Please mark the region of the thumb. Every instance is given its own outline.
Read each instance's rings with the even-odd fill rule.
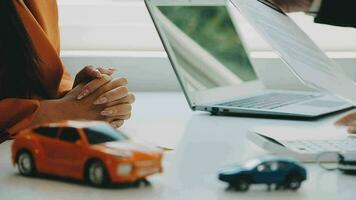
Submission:
[[[74,87],[78,85],[79,83],[86,82],[90,81],[94,79],[99,78],[102,76],[102,73],[97,69],[92,66],[86,66],[77,74],[74,83]]]

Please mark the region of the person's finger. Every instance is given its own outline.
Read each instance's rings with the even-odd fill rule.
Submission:
[[[106,104],[105,106],[108,107],[116,105],[125,103],[128,104],[133,104],[135,101],[135,96],[133,94],[129,94],[125,97],[120,99]]]
[[[351,126],[349,127],[348,128],[348,133],[355,134],[356,134],[356,127],[355,126]]]
[[[84,78],[90,77],[91,78],[100,78],[102,74],[101,73],[98,69],[91,65],[88,65],[87,67],[86,65],[80,73],[81,77]]]
[[[101,67],[95,68],[95,67],[91,65],[87,65],[89,66],[84,67],[77,75],[75,79],[73,87],[74,87],[83,82],[88,82],[94,79],[102,78],[100,77],[104,74],[111,76],[116,70],[117,69],[112,68],[107,68]]]
[[[128,79],[126,78],[120,78],[113,80],[106,84],[101,87],[96,91],[95,98],[99,98],[101,96],[105,93],[110,91],[114,89],[122,86],[126,86],[128,83]]]
[[[356,127],[356,119],[352,121],[347,124],[347,126],[352,127]]]
[[[82,89],[82,90],[78,96],[77,95],[77,100],[80,100],[97,90],[97,89],[101,87],[112,80],[112,77],[104,74],[101,78],[93,80],[85,85]]]
[[[108,68],[100,67],[98,68],[97,68],[100,73],[105,74],[110,76],[117,70],[113,68]]]
[[[90,65],[89,66],[85,66],[76,76],[74,83],[74,87],[75,86],[82,82],[87,82],[85,81],[91,80],[95,78],[100,78],[102,74],[101,73],[99,70]]]
[[[121,86],[117,88],[115,88],[105,93],[98,98],[92,103],[96,105],[98,105],[113,102],[122,98],[126,97],[129,93],[129,91],[127,87],[125,86]]]
[[[119,116],[111,117],[106,118],[106,121],[110,123],[114,121],[121,120],[127,120],[131,118],[131,113],[129,114]]]
[[[126,115],[120,116],[116,117],[121,120],[127,120],[131,118],[131,113]]]
[[[335,125],[340,126],[346,126],[353,121],[356,121],[356,112],[355,112],[348,114],[337,121],[336,120]]]
[[[109,117],[113,117],[126,115],[131,114],[132,108],[131,104],[120,104],[118,105],[117,105],[105,108],[100,114],[103,116]]]
[[[117,121],[112,121],[110,124],[112,127],[117,128],[121,127],[124,123],[124,120],[115,120]]]

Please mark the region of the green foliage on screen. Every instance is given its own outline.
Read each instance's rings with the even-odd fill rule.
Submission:
[[[173,7],[167,6],[160,7],[161,12],[177,26],[211,54],[224,65],[240,78],[245,81],[256,80],[256,75],[253,69],[239,37],[234,27],[226,8],[222,6],[177,6]]]

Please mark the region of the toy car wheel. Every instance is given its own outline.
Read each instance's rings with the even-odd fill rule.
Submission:
[[[107,186],[105,185],[109,184],[109,177],[106,169],[104,165],[101,161],[95,161],[91,163],[90,163],[87,170],[87,178],[90,184],[100,187]]]
[[[247,180],[240,180],[236,186],[236,190],[241,191],[243,192],[248,191],[250,184]]]
[[[280,184],[276,184],[276,190],[285,189],[286,188],[286,184],[281,183],[283,184],[278,183]]]
[[[19,171],[21,175],[27,176],[31,176],[35,174],[36,170],[36,169],[33,157],[28,151],[20,151],[17,157],[17,163],[18,171]]]
[[[301,181],[300,180],[296,178],[293,178],[289,180],[288,183],[288,188],[293,189],[291,190],[296,190],[300,188],[301,184]]]
[[[151,186],[151,183],[146,179],[139,179],[141,180],[137,180],[136,183],[135,181],[133,185],[136,187],[146,187]]]

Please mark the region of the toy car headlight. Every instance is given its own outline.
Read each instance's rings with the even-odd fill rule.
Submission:
[[[129,175],[131,173],[132,169],[132,165],[130,164],[120,164],[119,166],[118,164],[117,170],[117,174],[120,175]]]

